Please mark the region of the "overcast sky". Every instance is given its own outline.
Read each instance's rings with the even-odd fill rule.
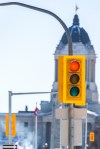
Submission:
[[[17,92],[24,92],[51,91],[54,78],[54,54],[56,47],[60,40],[64,32],[62,27],[59,22],[49,15],[39,12],[22,7],[18,6],[4,6],[0,8],[0,104],[0,112],[8,112],[8,91]],[[88,32],[91,42],[95,49],[97,55],[96,68],[96,81],[99,94],[100,92],[100,78],[99,80],[100,72],[100,23],[100,0],[83,0],[85,1],[77,0],[19,0],[19,2],[25,3],[31,5],[49,10],[53,12],[59,16],[66,24],[69,28],[72,24],[74,15],[75,15],[75,5],[77,4],[79,8],[78,13],[77,11],[80,21],[80,26],[84,28]],[[25,105],[29,105],[29,110],[34,110],[37,101],[39,107],[39,102],[42,100],[50,100],[50,95],[26,95],[24,96],[13,96],[12,101],[13,101],[12,106],[12,112],[16,112],[19,110],[24,110]],[[0,0],[0,2],[10,2],[5,0]]]

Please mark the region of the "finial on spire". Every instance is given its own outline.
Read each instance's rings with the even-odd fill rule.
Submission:
[[[73,25],[79,25],[79,19],[77,14],[75,14],[73,21]]]
[[[75,8],[75,12],[77,15],[77,11],[79,8],[76,4]]]

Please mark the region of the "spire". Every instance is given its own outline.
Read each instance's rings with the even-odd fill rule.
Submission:
[[[77,10],[80,8],[76,5],[75,8],[75,13],[76,13],[73,20],[73,25],[79,25],[79,19],[77,14]]]
[[[88,34],[84,29],[85,28],[83,28],[79,26],[80,22],[79,24],[79,19],[77,14],[75,14],[73,19],[73,23],[71,27],[69,27],[70,34],[72,38],[72,42],[82,42],[84,44],[90,43],[90,40]],[[69,41],[65,38],[67,38],[65,33],[64,33],[61,40],[62,43],[67,44],[68,42]],[[79,7],[76,7],[76,12],[78,8]]]
[[[73,25],[79,25],[79,19],[77,14],[75,14],[73,21]]]

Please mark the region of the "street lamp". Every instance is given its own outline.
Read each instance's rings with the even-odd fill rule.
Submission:
[[[68,42],[68,55],[73,55],[72,44],[72,42],[70,34],[68,29],[66,25],[62,20],[62,19],[57,16],[57,15],[50,11],[36,7],[22,3],[16,2],[8,2],[4,3],[0,3],[0,6],[15,5],[16,5],[28,8],[34,10],[49,14],[50,15],[54,17],[56,19],[57,19],[64,29],[67,36]],[[73,121],[72,120],[73,114],[71,109],[73,108],[73,104],[72,104],[70,105],[69,106],[69,148],[72,149],[73,149]]]
[[[50,11],[40,8],[29,5],[23,3],[17,2],[7,2],[5,3],[0,3],[0,6],[16,5],[28,8],[34,10],[42,12],[48,14],[52,16],[56,19],[57,19],[64,29],[68,39],[68,53],[69,55],[73,55],[72,44],[72,42],[70,34],[68,29],[66,25],[61,18],[60,19],[57,15]]]

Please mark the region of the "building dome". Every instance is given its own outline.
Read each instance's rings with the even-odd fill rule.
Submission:
[[[79,26],[79,19],[77,14],[76,13],[73,20],[73,24],[70,28],[69,26],[69,31],[71,35],[72,38],[72,42],[82,42],[84,44],[90,43],[90,40],[88,34],[84,29]],[[67,44],[68,42],[66,35],[66,33],[64,33],[61,39],[61,41],[63,44]]]

